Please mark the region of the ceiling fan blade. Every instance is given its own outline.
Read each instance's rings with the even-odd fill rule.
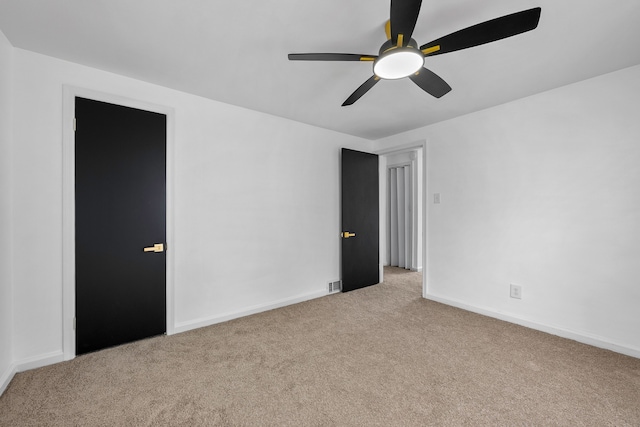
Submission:
[[[486,21],[450,34],[419,47],[426,56],[431,56],[456,51],[488,43],[516,35],[535,29],[538,24],[541,12],[541,8],[537,7]]]
[[[412,80],[412,81],[426,92],[437,98],[439,98],[451,91],[451,87],[439,76],[426,68],[423,68],[416,73],[408,77]]]
[[[374,75],[366,81],[351,94],[344,102],[341,106],[346,106],[351,105],[354,103],[374,86],[380,79],[380,78]]]
[[[400,44],[404,47],[409,43],[417,21],[421,6],[421,0],[391,0],[390,18],[391,36],[394,45]],[[400,35],[402,38],[398,44]]]
[[[362,55],[358,54],[338,53],[293,53],[288,55],[288,60],[326,61],[374,61],[377,57],[377,55]]]

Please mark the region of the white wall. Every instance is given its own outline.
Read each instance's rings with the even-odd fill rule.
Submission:
[[[640,355],[639,317],[640,227],[639,159],[640,66],[376,142],[371,142],[202,98],[10,47],[0,36],[0,191],[0,253],[1,257],[0,376],[11,365],[58,359],[62,352],[62,85],[68,84],[170,107],[175,110],[174,198],[175,304],[175,329],[184,330],[271,305],[324,294],[327,282],[339,278],[339,146],[369,151],[428,139],[428,193],[441,192],[442,205],[428,205],[428,294],[433,298],[559,332],[564,331]],[[508,283],[523,285],[523,300],[508,298]],[[6,243],[5,233],[13,230],[13,248]],[[13,91],[13,105],[8,105],[6,91]]]
[[[640,65],[490,109],[377,141],[376,150],[427,138],[428,240],[428,297],[640,357],[640,190]],[[522,285],[522,300],[509,298],[510,283]],[[432,193],[441,193],[442,204],[432,205]]]
[[[11,106],[11,71],[13,67],[13,48],[0,30],[0,394],[12,375],[12,355],[13,351],[12,330],[12,324],[11,243],[12,239],[11,224]]]
[[[25,364],[33,360],[54,361],[60,359],[62,348],[62,97],[63,83],[173,108],[175,112],[174,195],[174,242],[168,242],[175,258],[175,330],[185,330],[273,305],[326,294],[328,281],[339,279],[339,150],[341,146],[370,151],[372,142],[224,104],[15,48],[14,104],[14,284],[15,361]]]

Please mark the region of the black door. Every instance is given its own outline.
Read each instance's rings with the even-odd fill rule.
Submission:
[[[75,148],[76,262],[76,355],[166,333],[166,259],[164,250],[166,231],[166,115],[159,114],[77,97],[75,104],[76,120]]]
[[[342,200],[342,290],[346,292],[379,283],[379,206],[378,155],[356,151],[343,148],[341,160]]]

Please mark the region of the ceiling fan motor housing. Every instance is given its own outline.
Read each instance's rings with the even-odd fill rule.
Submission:
[[[409,76],[419,71],[424,66],[424,55],[418,48],[418,44],[414,39],[410,39],[409,43],[405,46],[401,46],[397,45],[391,40],[386,41],[381,47],[379,51],[379,55],[375,60],[373,65],[374,73],[377,77],[384,79],[397,79]]]

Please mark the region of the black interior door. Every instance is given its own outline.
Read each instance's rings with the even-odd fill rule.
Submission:
[[[76,355],[166,333],[166,259],[164,248],[166,237],[166,115],[76,97],[75,107],[76,117],[75,152],[76,258]]]
[[[349,291],[379,283],[379,206],[378,155],[356,151],[342,148],[341,161],[342,237],[342,292]]]

